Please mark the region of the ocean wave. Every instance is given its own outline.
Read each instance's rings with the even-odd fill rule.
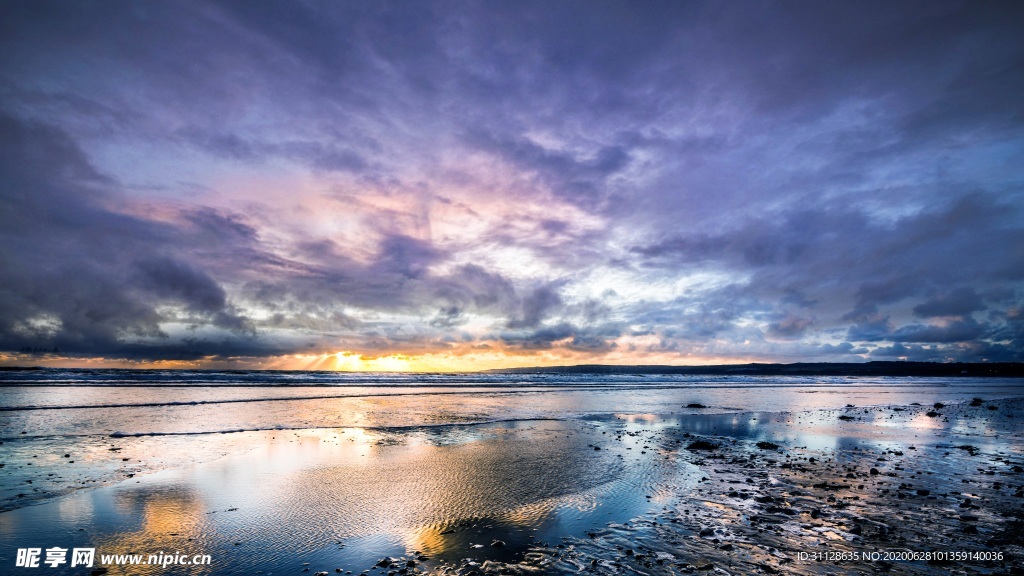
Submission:
[[[562,386],[550,384],[541,384],[530,386],[517,386],[511,389],[507,386],[421,386],[425,388],[454,388],[450,390],[438,390],[411,392],[378,392],[374,393],[286,396],[177,401],[108,403],[86,404],[39,404],[16,406],[0,406],[0,412],[17,412],[32,411],[164,407],[266,402],[369,398],[384,397],[461,395],[471,393],[465,388],[471,388],[481,395],[500,395],[586,392],[684,390],[769,388],[774,389],[809,389],[804,393],[844,393],[864,389],[892,389],[890,384],[861,384],[845,387],[840,390],[830,390],[835,384],[700,384],[683,383],[673,384],[636,385],[620,383],[596,384],[580,384],[570,386]],[[947,384],[930,383],[902,384],[896,392],[919,388],[942,388]],[[1008,386],[987,386],[991,388],[1014,387]],[[238,388],[254,388],[251,386],[234,386]],[[403,388],[418,388],[415,386],[403,386]],[[825,390],[812,390],[821,387]]]
[[[417,430],[439,429],[478,426],[492,424],[544,421],[564,421],[572,418],[559,418],[532,416],[518,418],[488,419],[438,423],[421,423],[401,425],[343,426],[334,427],[326,426],[274,426],[202,431],[135,432],[129,433],[116,431],[108,435],[112,438],[133,438],[155,436],[188,436],[226,434],[248,432],[287,431],[356,428],[366,431],[377,432],[407,432]]]

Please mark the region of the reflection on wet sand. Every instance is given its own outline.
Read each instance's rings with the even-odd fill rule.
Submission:
[[[323,569],[369,567],[385,555],[413,555],[436,566],[455,565],[468,558],[507,562],[520,558],[532,547],[567,537],[585,537],[587,531],[636,516],[652,507],[651,496],[692,486],[697,471],[676,460],[651,459],[630,448],[608,444],[609,423],[578,421],[513,422],[466,427],[452,426],[414,430],[401,433],[354,429],[269,432],[263,448],[180,470],[167,471],[92,492],[72,495],[55,503],[16,510],[3,515],[8,525],[39,517],[40,512],[56,507],[75,506],[91,510],[63,523],[64,530],[71,534],[86,527],[88,540],[102,553],[197,551],[232,561],[215,565],[216,573],[249,573],[254,570],[295,568],[301,560]],[[17,540],[26,543],[51,537],[32,530],[11,530]],[[197,573],[178,567],[170,573]]]
[[[276,490],[275,502],[264,513],[297,525],[312,541],[358,539],[381,534],[395,534],[411,550],[423,551],[438,559],[461,557],[473,549],[481,556],[506,557],[534,540],[557,534],[572,535],[600,522],[597,511],[616,506],[633,514],[645,506],[644,499],[623,487],[623,481],[636,480],[638,464],[589,447],[588,423],[535,422],[512,425],[495,425],[464,430],[454,428],[410,434],[397,445],[373,443],[367,458],[340,455],[288,480]],[[333,519],[328,523],[309,522],[309,515]],[[491,547],[497,539],[505,545]],[[472,547],[483,544],[487,550]]]
[[[99,554],[166,554],[183,553],[188,555],[203,554],[212,547],[215,536],[210,530],[206,504],[195,491],[184,487],[154,490],[144,487],[136,490],[118,491],[112,496],[112,512],[97,511],[105,515],[106,523],[116,522],[120,527],[119,531],[100,534],[91,539]],[[110,574],[163,574],[166,569],[161,566],[115,566],[109,566]],[[175,573],[194,575],[215,573],[212,565],[176,566]]]

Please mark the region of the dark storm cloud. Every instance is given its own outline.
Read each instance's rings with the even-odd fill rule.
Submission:
[[[948,289],[970,278],[980,288],[1019,278],[1024,261],[1019,247],[1024,243],[1024,221],[1017,204],[989,195],[974,194],[951,200],[946,206],[930,209],[892,222],[874,219],[859,210],[832,205],[811,211],[803,209],[749,221],[739,227],[717,235],[677,236],[633,249],[649,267],[686,268],[707,262],[750,274],[746,285],[726,287],[725,293],[748,298],[721,302],[713,316],[705,315],[691,327],[708,326],[708,319],[716,316],[724,321],[711,324],[716,330],[697,332],[710,337],[729,327],[729,320],[763,306],[784,311],[790,302],[792,310],[805,309],[829,319],[837,329],[852,321],[844,335],[849,341],[942,342],[966,342],[985,337],[987,330],[968,316],[987,308],[973,286]],[[791,313],[768,326],[768,335],[779,339],[800,338],[812,323],[807,318]],[[951,316],[968,317],[944,326],[913,324],[897,327],[891,315],[906,303],[918,317]],[[712,295],[704,294],[702,302],[716,302]]]
[[[508,328],[535,328],[551,313],[553,309],[564,304],[558,293],[558,286],[544,285],[536,288],[525,295],[521,300],[520,313],[513,319],[508,322]]]
[[[899,342],[963,342],[972,341],[982,336],[985,332],[985,327],[972,320],[966,321],[957,321],[945,326],[912,324],[904,326],[887,337],[888,340]]]
[[[986,308],[980,296],[971,287],[960,287],[947,294],[934,297],[914,307],[913,311],[915,315],[923,317],[958,316],[968,315],[974,312],[981,311]]]
[[[281,278],[277,284],[264,283],[240,295],[265,301],[270,309],[285,309],[270,322],[270,327],[293,326],[318,318],[320,331],[358,326],[335,309],[338,305],[353,305],[388,310],[451,301],[470,309],[494,309],[514,315],[516,321],[535,326],[547,309],[559,302],[556,290],[548,285],[532,290],[519,302],[509,281],[470,265],[442,278],[428,275],[426,268],[444,258],[443,252],[422,241],[399,235],[383,238],[372,262],[362,265],[334,253],[335,246],[306,249],[327,265],[314,265],[280,257],[261,244],[256,230],[237,216],[202,207],[191,208],[169,223],[123,214],[106,207],[116,199],[114,183],[98,175],[64,134],[46,126],[3,116],[0,128],[5,143],[1,169],[7,178],[0,185],[4,278],[0,341],[6,349],[57,347],[66,352],[140,354],[155,358],[242,354],[283,353],[291,348],[270,342],[253,340],[255,327],[229,300],[224,286],[252,275]],[[232,333],[219,337],[190,336],[176,343],[160,327],[169,320],[221,327]],[[148,345],[126,345],[124,341],[139,337],[157,339]],[[162,305],[179,305],[184,316],[168,316]]]
[[[9,350],[28,338],[34,344],[60,327],[60,332],[74,338],[85,332],[94,333],[107,344],[116,339],[116,331],[122,330],[139,335],[158,334],[157,315],[136,298],[118,288],[118,280],[105,273],[103,268],[119,265],[120,256],[113,249],[117,241],[112,236],[145,237],[154,231],[137,226],[135,220],[115,216],[93,206],[88,200],[98,195],[93,189],[102,184],[74,146],[54,130],[5,117],[0,120],[0,131],[4,139],[2,170],[5,177],[0,187],[4,207],[2,211],[4,287],[2,339]],[[97,222],[111,232],[99,238],[90,234],[90,226],[80,224],[83,217]],[[53,238],[47,233],[55,228],[61,231],[60,238]],[[57,182],[48,181],[48,174],[53,174]],[[33,323],[28,320],[40,316],[40,321]],[[91,301],[83,305],[82,298]]]
[[[182,306],[191,321],[208,322],[237,331],[247,330],[247,322],[229,305],[224,289],[202,269],[171,254],[187,257],[188,249],[204,238],[169,224],[128,215],[106,208],[116,201],[113,182],[98,175],[67,136],[54,128],[9,117],[0,117],[0,132],[4,141],[0,170],[6,176],[0,187],[4,209],[0,215],[4,280],[0,339],[8,349],[52,344],[68,351],[105,352],[125,337],[166,337],[159,323],[170,319],[157,308],[170,302]],[[217,234],[224,235],[230,228],[216,227]]]
[[[1024,103],[1024,8],[1017,2],[747,2],[456,3],[225,2],[137,3],[7,2],[0,9],[0,265],[0,350],[57,345],[71,352],[160,358],[276,354],[308,350],[428,351],[484,340],[526,352],[560,348],[586,356],[623,350],[622,338],[645,339],[636,352],[787,358],[862,355],[921,359],[1022,358],[1024,337],[1019,318],[1024,292]],[[615,285],[599,294],[590,283]]]
[[[207,311],[216,311],[225,307],[226,297],[224,290],[211,278],[203,272],[183,262],[167,257],[145,259],[134,264],[137,270],[135,283],[139,288],[150,291],[159,297],[178,299],[189,303],[198,310]]]

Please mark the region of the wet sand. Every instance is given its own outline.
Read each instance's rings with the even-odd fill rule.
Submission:
[[[78,491],[0,514],[0,533],[5,541],[0,566],[14,566],[14,548],[32,546],[95,546],[98,553],[186,552],[212,555],[213,567],[104,566],[112,574],[296,574],[326,572],[381,574],[530,574],[534,573],[655,574],[703,573],[732,574],[992,574],[1021,573],[1024,536],[1024,399],[1006,399],[933,406],[891,406],[766,413],[704,413],[695,405],[677,414],[624,414],[376,430],[358,427],[244,432],[217,436],[248,449],[209,460],[132,477],[106,487]],[[109,438],[106,457],[115,468],[124,461],[118,443],[139,450],[128,438]],[[906,553],[983,553],[965,558],[903,561]]]

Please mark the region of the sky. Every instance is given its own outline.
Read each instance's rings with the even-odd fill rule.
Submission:
[[[887,360],[1024,361],[1024,8],[1021,2],[884,1],[460,2],[64,2],[0,0],[0,365],[37,365],[447,371],[582,363],[659,364]]]

